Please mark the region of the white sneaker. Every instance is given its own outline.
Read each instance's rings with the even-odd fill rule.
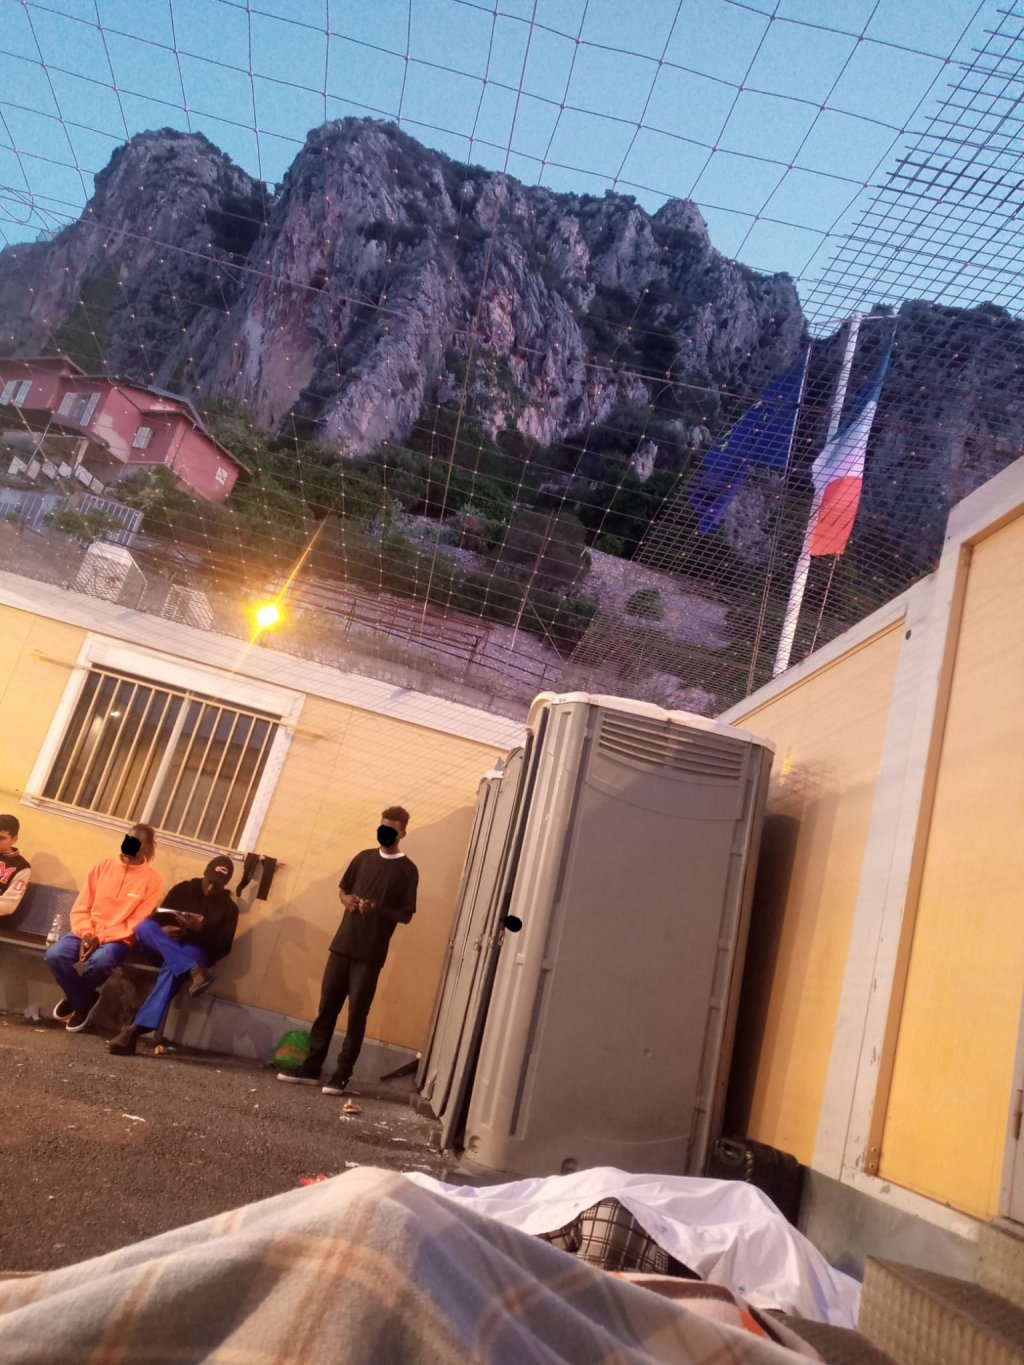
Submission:
[[[276,1080],[286,1083],[314,1086],[319,1083],[317,1078],[310,1077],[297,1072],[281,1071],[277,1073]]]

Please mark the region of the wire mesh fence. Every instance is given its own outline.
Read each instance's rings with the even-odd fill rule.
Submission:
[[[12,4],[0,64],[9,77],[0,108],[0,502],[59,491],[76,511],[63,535],[113,536],[96,514],[114,504],[141,515],[142,607],[243,636],[258,601],[279,600],[284,624],[262,642],[326,662],[424,683],[508,709],[548,686],[620,692],[714,713],[843,631],[935,566],[949,507],[1019,455],[1024,422],[1020,367],[1022,7],[956,0],[922,37],[897,0],[864,0],[824,13],[791,0],[645,4],[643,24],[598,1],[395,0],[387,5],[173,0],[139,10],[117,0]],[[4,568],[70,584],[48,523],[46,555],[30,549],[27,529],[0,537]],[[189,464],[136,458],[174,412],[201,439]],[[230,457],[239,477],[227,494],[203,483],[202,460]],[[84,507],[77,470],[102,487]]]

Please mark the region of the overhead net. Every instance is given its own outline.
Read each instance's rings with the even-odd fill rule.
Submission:
[[[519,713],[539,689],[587,687],[715,713],[852,625],[936,566],[949,507],[1017,456],[1022,430],[1020,90],[1024,65],[1024,10],[983,1],[947,6],[927,37],[912,32],[899,0],[863,0],[827,14],[792,0],[665,5],[642,32],[621,6],[451,0],[370,5],[100,0],[27,1],[5,12],[0,109],[0,329],[7,358],[69,357],[78,370],[189,400],[196,423],[239,461],[241,476],[224,502],[197,492],[172,466],[77,482],[71,417],[19,402],[19,372],[1,368],[0,557],[8,569],[75,588],[91,543],[114,542],[132,553],[133,606],[198,628],[251,636],[255,607],[276,599],[283,619],[259,643]],[[852,530],[840,553],[813,553],[784,660],[778,652],[816,505],[812,471],[838,428],[837,476],[864,480]],[[789,375],[792,419],[766,434],[748,414]],[[882,375],[865,442],[850,435]],[[842,384],[852,314],[863,315]]]

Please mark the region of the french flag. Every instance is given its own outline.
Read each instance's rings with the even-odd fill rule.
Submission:
[[[825,446],[814,462],[811,472],[816,495],[806,552],[812,556],[838,555],[845,550],[855,521],[862,489],[866,452],[891,351],[890,341],[873,378],[859,396],[848,419]]]

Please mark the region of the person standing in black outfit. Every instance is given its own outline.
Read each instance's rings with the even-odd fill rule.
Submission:
[[[395,927],[409,922],[416,910],[418,869],[398,847],[407,832],[409,814],[397,805],[383,810],[377,833],[378,846],[355,855],[340,881],[339,897],[346,911],[332,942],[322,984],[319,1013],[310,1030],[310,1051],[302,1067],[278,1072],[278,1081],[310,1085],[318,1084],[341,1010],[347,998],[349,1006],[348,1025],[334,1074],[321,1091],[328,1095],[342,1095],[346,1091],[363,1042],[367,1019]]]

